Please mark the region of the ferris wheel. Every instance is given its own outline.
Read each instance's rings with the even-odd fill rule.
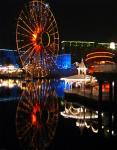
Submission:
[[[51,11],[48,5],[42,2],[43,1],[33,0],[35,1],[30,1],[22,10],[18,18],[16,30],[16,42],[18,53],[19,53],[22,66],[24,68],[33,75],[35,72],[35,76],[45,76],[48,74],[48,70],[52,67],[51,66],[55,59],[58,53],[59,47],[59,36],[57,24],[52,12]]]
[[[59,108],[58,99],[55,92],[50,87],[49,82],[38,81],[37,83],[31,82],[27,83],[26,88],[27,89],[23,91],[22,95],[17,107],[16,116],[16,134],[20,144],[23,149],[26,149],[43,150],[47,147],[49,146],[55,135],[58,122],[59,112]]]

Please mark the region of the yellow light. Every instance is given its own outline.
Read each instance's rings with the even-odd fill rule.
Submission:
[[[110,43],[110,48],[113,49],[115,49],[115,43],[113,42]]]
[[[110,61],[105,61],[105,63],[107,63],[116,64],[114,62]]]
[[[94,133],[98,133],[98,129],[95,129],[92,125],[91,128]]]
[[[91,55],[98,54],[108,54],[113,55],[113,53],[109,52],[93,52],[88,54],[87,53],[87,57]]]
[[[101,55],[103,56],[94,56],[86,59],[85,61],[96,58],[111,58],[112,60],[112,56],[105,56]]]
[[[33,38],[36,39],[37,38],[37,34],[33,34]]]

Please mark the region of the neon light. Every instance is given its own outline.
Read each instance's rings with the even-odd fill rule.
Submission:
[[[110,48],[113,49],[115,49],[115,43],[113,42],[110,43]]]
[[[106,54],[115,55],[113,53],[109,52],[93,52],[89,54],[88,53],[86,57],[87,57],[94,54]]]
[[[37,36],[36,32],[34,35],[33,33],[33,37],[32,41],[35,41],[37,37]]]
[[[63,55],[58,55],[56,60],[56,64],[59,69],[64,69],[71,68],[71,55],[69,54],[61,54]]]
[[[115,62],[109,61],[105,61],[105,64],[107,62],[113,64],[115,64]]]
[[[92,125],[91,128],[94,133],[98,133],[98,129],[95,129]]]
[[[110,56],[92,56],[94,57],[87,58],[85,61],[92,59],[99,58],[105,58],[103,57],[107,58],[111,58],[112,60],[112,57]]]
[[[39,121],[37,115],[37,113],[40,113],[40,104],[36,103],[33,108],[33,110],[31,114],[31,119],[32,125],[36,126],[38,128],[42,128],[42,125]]]

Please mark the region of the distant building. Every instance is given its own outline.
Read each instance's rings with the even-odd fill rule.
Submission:
[[[108,43],[110,42],[102,42],[86,41],[63,41],[61,42],[61,46],[62,52],[60,53],[64,53],[71,54],[71,62],[73,63],[77,61],[79,61],[80,63],[81,58],[84,58],[88,51],[92,50],[96,48],[112,49],[113,51],[116,50],[117,50],[117,43],[112,42]]]
[[[78,72],[78,78],[83,78],[84,77],[85,78],[87,73],[87,69],[84,63],[83,59],[82,58],[81,63],[80,62],[77,68]]]
[[[16,50],[2,49],[0,49],[0,76],[6,75],[5,76],[11,75],[12,76],[17,76],[15,75],[22,72],[22,67],[19,54],[18,53]],[[54,68],[51,68],[51,74],[63,74],[61,75],[65,74],[65,75],[69,73],[71,73],[72,75],[73,71],[74,71],[72,66],[71,65],[71,54],[61,54],[60,56],[59,54],[53,62],[55,64],[52,67]],[[60,69],[61,71],[61,72],[59,71]],[[48,65],[47,63],[46,65]],[[69,68],[69,72],[68,70]],[[64,73],[63,71],[64,69]]]
[[[2,49],[0,49],[0,77],[7,76],[5,77],[10,76],[8,77],[13,76],[11,77],[16,76],[21,72],[20,67],[19,55],[18,55],[16,50]]]
[[[116,53],[114,53],[114,51],[110,49],[101,48],[98,48],[94,49],[88,52],[85,57],[85,62],[87,66],[90,66],[100,64],[113,64],[114,63],[114,59],[113,58],[115,57]]]
[[[15,65],[13,66],[19,67],[19,56],[16,50],[4,49],[0,49],[0,66],[4,66]]]

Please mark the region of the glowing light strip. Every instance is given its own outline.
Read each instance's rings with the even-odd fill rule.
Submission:
[[[24,65],[25,63],[29,57],[31,57],[34,51],[35,47],[30,47],[33,48],[30,53],[25,59],[25,60],[22,59]]]
[[[51,30],[47,30],[51,35],[52,30],[53,32],[56,27],[57,29],[57,24],[56,24],[49,29]]]
[[[112,60],[112,57],[110,56],[92,56],[94,57],[87,58],[85,61],[92,59],[99,58],[111,58]]]
[[[25,31],[32,35],[32,32],[30,31],[18,24],[18,28],[19,27]]]
[[[54,23],[56,24],[55,20],[53,18],[53,20],[50,24],[47,29],[48,32],[50,28]]]
[[[33,45],[33,41],[32,43],[27,44],[19,48],[20,49],[22,49],[29,46]]]
[[[115,55],[113,53],[109,52],[93,52],[86,55],[86,57],[87,57],[94,54],[106,54]]]
[[[25,54],[25,56],[31,52],[30,49],[31,51],[32,47],[30,47],[27,49],[28,50],[24,52],[21,56],[22,59],[24,56]]]
[[[80,43],[78,44],[82,43],[80,44],[85,43],[90,44],[94,44],[96,42],[92,42],[88,41],[90,42],[84,41],[63,41],[60,43]]]
[[[111,44],[109,43],[97,43],[100,45],[107,45],[107,46]]]
[[[53,48],[52,51],[49,47],[48,51],[50,51],[52,55],[54,55]]]
[[[33,26],[31,22],[30,17],[27,18],[27,17],[24,11],[22,9],[21,14],[20,16],[24,15],[23,16],[25,17],[25,21],[26,19],[29,23],[29,24]],[[25,8],[27,13],[28,13],[26,6]],[[31,15],[29,14],[28,14],[29,16]]]
[[[95,129],[92,125],[91,128],[94,133],[98,133],[98,129]]]
[[[85,122],[82,123],[76,122],[76,126],[79,127],[85,127]]]
[[[79,113],[79,115],[66,114],[64,110],[63,112],[60,112],[61,116],[65,117],[63,118],[67,118],[80,119],[94,119],[98,118],[98,115],[94,114],[96,115],[87,115],[87,116],[83,114]]]
[[[27,61],[28,57],[32,51],[32,48],[34,47],[29,47],[27,51],[22,55],[21,54],[21,58],[20,56],[21,60],[23,60],[25,63]],[[24,54],[25,56],[25,62],[24,59]]]
[[[19,18],[28,28],[33,34],[34,32],[33,31],[27,23],[20,17]]]
[[[45,9],[43,13],[45,15],[45,19],[42,23],[42,24],[45,30],[47,23],[47,18],[49,18],[48,15],[49,11],[47,10],[49,9]],[[46,6],[44,7],[46,8]]]
[[[90,79],[86,78],[82,79],[76,78],[77,79],[64,78],[60,78],[60,80],[63,80],[67,82],[78,82],[89,81],[91,79],[89,78]]]
[[[20,97],[10,97],[8,98],[0,98],[0,102],[3,101],[15,101],[20,99]]]
[[[21,13],[20,17],[21,16],[23,15],[27,21],[28,19],[24,11],[22,9]]]
[[[35,17],[35,9],[36,11],[35,6],[35,1],[33,5],[34,5],[31,9],[30,7],[31,12],[30,10],[31,16],[30,14],[31,18],[32,19],[33,19],[35,26],[36,27],[38,27],[38,23]],[[41,7],[41,6],[40,5],[40,7]]]
[[[88,43],[93,44],[96,42],[90,41],[61,41],[61,43],[72,43],[70,42],[75,43],[81,43],[81,44],[83,43],[90,44]],[[109,46],[111,44],[109,43],[97,43],[100,45],[105,45]],[[117,43],[114,44],[117,45]]]
[[[57,32],[53,32],[55,33],[51,33],[50,35],[55,35],[59,33]]]
[[[80,108],[75,109],[74,107],[70,106],[69,111],[72,115],[78,115],[80,112],[79,113],[80,109],[79,111]],[[72,109],[73,109],[73,110],[72,111]],[[74,111],[76,112],[73,112]]]
[[[91,126],[86,123],[88,122],[85,122],[86,129],[87,127],[89,130],[90,127]]]
[[[7,52],[12,51],[16,51],[17,53],[17,50],[13,50],[7,49],[0,49],[0,51],[9,51]]]
[[[98,133],[98,129],[95,129],[93,126],[87,125],[87,122],[79,123],[77,120],[76,125],[76,126],[81,127],[85,127],[89,129],[91,126],[91,128],[94,133]]]
[[[104,62],[108,62],[112,64],[115,64],[115,62],[110,61],[106,61]]]

